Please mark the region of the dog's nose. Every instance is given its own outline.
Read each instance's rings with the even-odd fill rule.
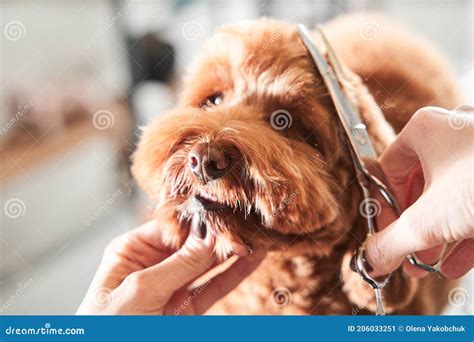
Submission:
[[[205,182],[222,177],[226,172],[229,165],[229,161],[223,150],[220,148],[206,144],[202,144],[193,148],[188,155],[188,164],[191,171],[203,181]]]

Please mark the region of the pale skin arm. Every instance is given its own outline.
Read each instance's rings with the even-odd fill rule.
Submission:
[[[373,269],[372,275],[381,275],[391,272],[402,263],[404,271],[411,276],[422,277],[428,273],[411,265],[404,259],[406,255],[415,252],[420,260],[429,264],[436,263],[446,243],[457,243],[441,264],[441,274],[448,278],[457,278],[468,272],[474,265],[474,108],[470,106],[462,106],[453,111],[435,107],[422,108],[416,113],[393,143],[380,157],[379,163],[405,212],[396,221],[385,206],[377,220],[380,227],[386,227],[367,242],[367,258]],[[378,198],[380,203],[384,203],[383,198]]]
[[[204,286],[190,290],[189,285],[215,265],[214,240],[210,234],[204,234],[197,228],[192,230],[182,248],[175,252],[166,247],[161,240],[158,220],[153,220],[114,239],[107,247],[98,270],[83,301],[76,314],[121,314],[132,315],[149,314],[154,315],[171,314],[203,314],[216,302],[232,290],[256,268],[264,257],[260,252],[247,256],[241,256],[230,268],[206,282]]]

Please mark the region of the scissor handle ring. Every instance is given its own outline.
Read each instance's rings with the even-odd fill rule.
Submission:
[[[406,258],[410,264],[415,266],[430,273],[437,273],[440,271],[440,267],[441,261],[439,261],[435,264],[433,265],[429,265],[420,261],[416,256],[415,254],[411,254],[406,257]]]
[[[372,175],[369,175],[370,179],[375,183],[377,189],[382,196],[385,200],[390,206],[397,217],[400,217],[401,211],[394,197],[390,192],[386,185],[382,182],[376,177]],[[415,254],[409,254],[406,258],[410,264],[417,267],[430,273],[439,273],[439,267],[442,261],[438,261],[435,265],[429,265],[421,261],[417,258]]]
[[[355,268],[357,272],[362,278],[365,281],[374,289],[383,289],[388,283],[391,277],[391,273],[386,276],[382,281],[378,281],[369,275],[366,269],[367,262],[366,253],[365,243],[359,247],[354,253],[355,257]]]

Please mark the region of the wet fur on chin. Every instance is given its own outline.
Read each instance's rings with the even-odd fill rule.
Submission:
[[[216,251],[221,260],[232,254],[235,243],[243,243],[254,249],[260,248],[272,251],[260,268],[223,301],[221,313],[349,313],[352,305],[359,305],[368,314],[373,308],[373,300],[367,300],[370,291],[342,261],[355,248],[354,235],[363,240],[366,228],[355,222],[361,197],[348,151],[341,138],[340,126],[326,89],[297,33],[294,25],[266,19],[222,27],[206,45],[188,72],[179,106],[162,115],[145,127],[133,160],[132,172],[138,183],[150,196],[155,206],[153,215],[160,219],[164,242],[174,248],[181,246],[188,234],[192,217],[197,214],[207,224],[208,232],[216,237]],[[344,86],[358,106],[378,153],[394,138],[394,131],[390,123],[399,130],[414,111],[425,104],[434,87],[434,94],[447,83],[453,84],[450,75],[427,86],[415,76],[409,81],[416,84],[417,91],[399,92],[397,96],[410,98],[404,108],[408,114],[401,118],[398,112],[387,108],[384,117],[371,94],[380,91],[365,84],[362,79],[365,68],[358,73],[357,59],[360,54],[345,52],[344,47],[355,42],[351,32],[334,39],[336,51],[349,56],[347,72],[350,79]],[[188,155],[191,149],[199,144],[217,146],[224,151],[231,164],[224,177],[205,183],[193,174],[188,166]],[[405,307],[417,297],[417,282],[400,277],[394,284],[393,293],[406,294],[388,298],[387,308],[391,312]],[[273,288],[282,284],[293,291],[294,302],[286,308],[269,307],[268,299]],[[271,114],[283,110],[291,115],[291,124],[284,129],[274,128]],[[195,201],[195,196],[204,196],[227,208],[217,211],[203,211]],[[352,24],[358,33],[360,24],[355,17],[349,17],[329,25],[328,35]],[[429,304],[415,302],[406,313],[430,313]],[[363,65],[373,74],[379,58],[368,56]],[[221,94],[223,99],[220,105],[202,106],[213,94]],[[457,101],[455,94],[444,94],[438,105],[450,106],[447,101]],[[419,51],[421,61],[430,60],[441,68],[447,66]],[[398,75],[405,73],[406,64],[400,65]],[[252,304],[244,306],[242,298],[250,298]],[[416,45],[404,48],[415,54]],[[324,305],[314,312],[314,305],[320,305],[325,297]],[[416,39],[402,35],[403,41]],[[340,275],[346,284],[344,288],[339,279]],[[401,77],[400,86],[407,81]]]

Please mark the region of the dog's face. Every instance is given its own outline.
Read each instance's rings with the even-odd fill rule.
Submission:
[[[231,253],[235,242],[245,243],[254,248],[286,248],[290,245],[303,241],[309,236],[312,240],[331,235],[334,223],[340,216],[338,193],[347,182],[348,172],[341,164],[341,149],[327,92],[294,26],[264,19],[259,21],[222,28],[208,43],[188,75],[179,107],[159,118],[146,127],[134,157],[133,173],[142,188],[150,194],[156,203],[156,214],[163,223],[164,235],[168,242],[176,247],[182,243],[188,231],[191,218],[196,215],[207,224],[208,231],[217,237],[216,251],[223,257]]]

